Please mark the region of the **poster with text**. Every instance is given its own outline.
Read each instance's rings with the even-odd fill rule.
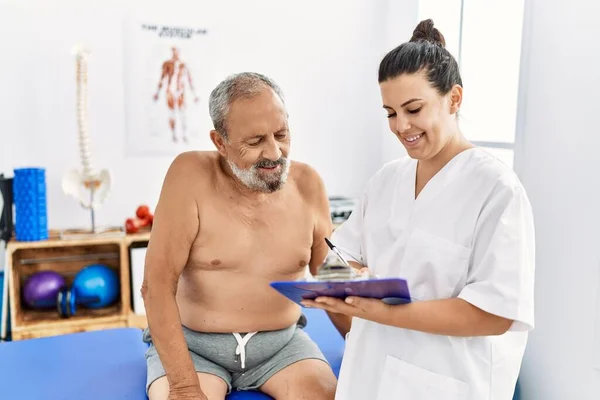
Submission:
[[[208,98],[213,82],[214,46],[210,31],[205,27],[180,24],[162,24],[131,19],[127,22],[125,32],[126,36],[124,50],[126,121],[126,147],[128,155],[140,156],[173,156],[187,150],[203,150],[213,147],[209,137],[209,132],[212,127],[208,110]]]

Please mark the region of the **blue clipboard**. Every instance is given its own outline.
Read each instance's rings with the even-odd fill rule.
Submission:
[[[378,279],[358,280],[332,281],[277,281],[270,284],[277,291],[289,299],[298,304],[303,300],[308,299],[314,299],[321,296],[332,297],[344,299],[349,296],[381,299],[388,304],[405,304],[411,302],[408,285],[406,280],[398,278],[376,278]]]

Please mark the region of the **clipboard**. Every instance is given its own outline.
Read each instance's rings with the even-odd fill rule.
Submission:
[[[321,296],[331,297],[343,299],[350,296],[381,299],[386,303],[394,305],[410,303],[411,299],[407,282],[406,280],[399,278],[376,278],[370,279],[323,281],[281,281],[271,282],[270,285],[281,294],[299,305],[302,300],[309,299],[314,299]]]

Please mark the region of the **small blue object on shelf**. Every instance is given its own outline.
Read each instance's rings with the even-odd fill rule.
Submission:
[[[5,283],[5,272],[2,270],[0,270],[0,333],[4,333],[6,334],[5,338],[0,335],[0,340],[10,340],[10,330],[11,328],[10,321],[9,307],[8,303],[4,304],[4,301],[7,301],[7,299],[4,299],[4,294],[3,292]],[[1,313],[5,306],[5,314]],[[4,323],[7,326],[3,327]],[[6,318],[6,320],[3,319]]]
[[[15,207],[15,232],[16,240],[21,241],[38,241],[48,239],[47,199],[45,169],[41,168],[20,168],[14,169],[13,190],[13,195]]]

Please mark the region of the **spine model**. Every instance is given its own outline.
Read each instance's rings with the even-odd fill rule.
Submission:
[[[94,211],[103,204],[110,192],[111,184],[111,172],[107,169],[96,170],[93,166],[88,125],[88,67],[89,51],[77,46],[73,51],[76,63],[76,101],[79,150],[81,169],[72,169],[63,176],[62,187],[64,193],[76,199],[84,209],[90,209],[91,227],[92,232],[96,231]]]
[[[94,173],[91,157],[90,144],[90,140],[88,131],[87,98],[88,58],[89,52],[81,49],[76,49],[76,82],[77,120],[78,124],[79,138],[80,156],[83,169],[83,177],[87,186]]]

